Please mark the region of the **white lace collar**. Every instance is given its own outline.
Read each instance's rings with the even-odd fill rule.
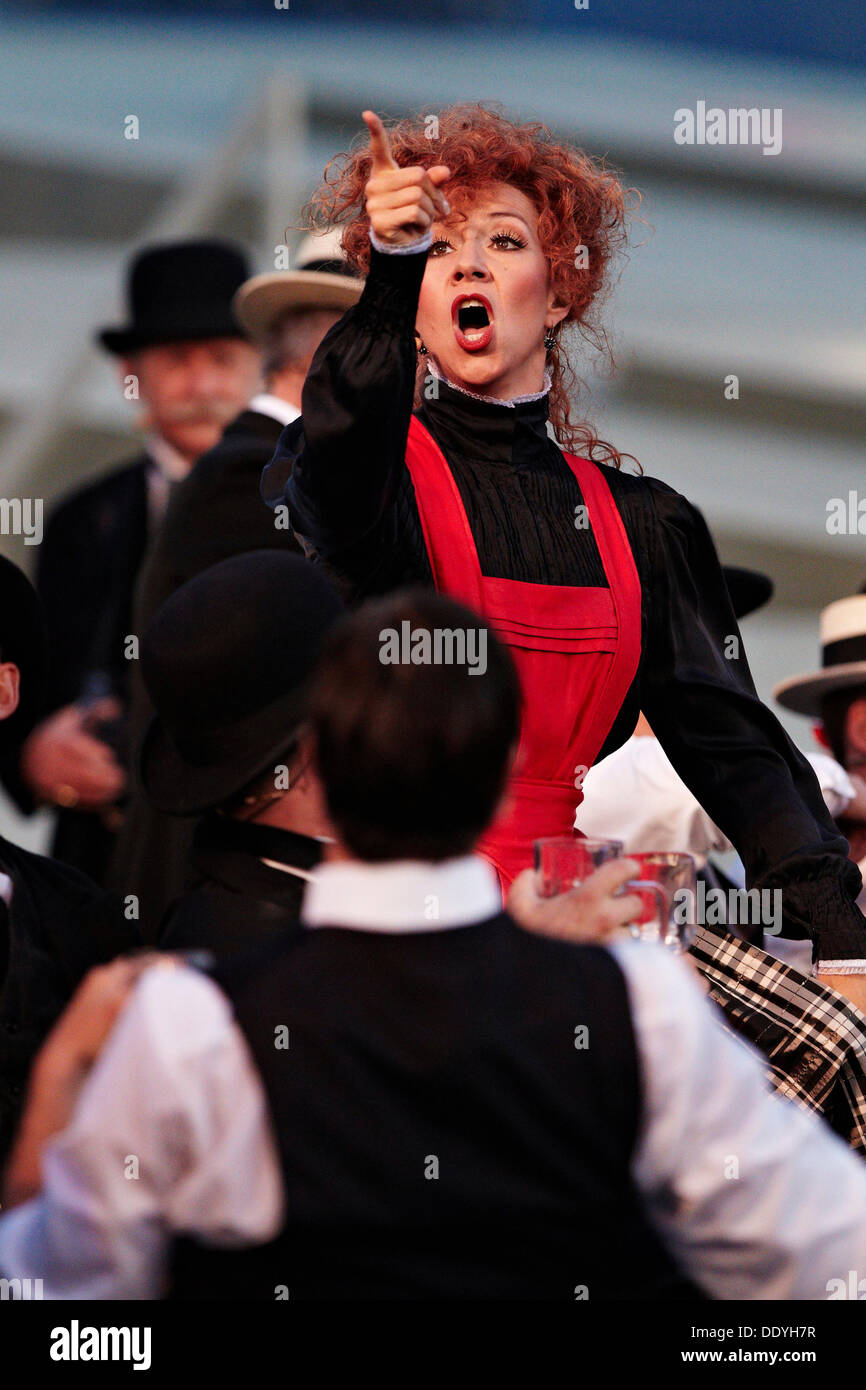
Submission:
[[[499,398],[468,390],[460,386],[445,376],[440,370],[432,357],[427,357],[427,369],[434,378],[443,382],[452,389],[472,399],[479,400],[489,404],[511,408],[543,399],[550,391],[552,383],[549,371],[545,370],[543,387],[541,391],[518,396],[508,399]]]

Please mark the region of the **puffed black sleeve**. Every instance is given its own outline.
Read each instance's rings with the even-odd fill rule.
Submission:
[[[414,400],[417,357],[414,334],[418,297],[426,263],[426,252],[403,255],[382,254],[371,248],[370,272],[360,299],[327,333],[315,355],[302,392],[302,417],[284,430],[273,459],[262,476],[262,497],[272,507],[287,503],[291,526],[309,554],[328,562],[340,559],[354,568],[359,588],[364,588],[364,569],[375,567],[381,558],[382,533],[404,472],[406,442]]]
[[[831,963],[842,963],[842,973],[855,973],[858,961],[866,970],[866,920],[854,903],[861,886],[860,870],[847,858],[847,844],[828,814],[813,769],[793,744],[772,712],[758,699],[713,541],[701,515],[686,499],[662,483],[646,479],[656,521],[649,614],[641,676],[641,704],[650,724],[679,775],[735,846],[744,863],[749,888],[780,890],[785,935],[813,938],[813,958],[826,970]]]

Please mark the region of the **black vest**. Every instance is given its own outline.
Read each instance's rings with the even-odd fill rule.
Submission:
[[[475,926],[396,935],[318,928],[271,948],[258,962],[224,965],[219,974],[262,1075],[278,1140],[287,1200],[287,1223],[276,1241],[248,1252],[220,1252],[186,1240],[175,1245],[173,1298],[405,1299],[609,1299],[701,1297],[677,1271],[644,1219],[629,1169],[641,1109],[638,1068],[625,982],[615,960],[603,949],[571,946],[524,932],[503,914]]]

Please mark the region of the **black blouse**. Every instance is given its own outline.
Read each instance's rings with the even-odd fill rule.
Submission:
[[[600,753],[603,758],[628,739],[642,709],[679,775],[739,851],[750,887],[781,889],[785,936],[812,936],[815,960],[866,960],[866,921],[855,904],[861,876],[826,809],[813,771],[755,691],[713,541],[701,515],[685,498],[658,480],[604,466],[604,475],[625,526],[642,585],[642,651],[637,675]],[[412,582],[433,583],[405,452],[416,382],[415,315],[427,255],[386,256],[373,251],[367,283],[358,304],[331,329],[317,351],[303,391],[302,418],[286,427],[261,483],[268,505],[287,504],[293,527],[310,558],[325,564],[351,602]],[[446,456],[463,499],[483,574],[543,584],[603,586],[607,583],[591,528],[575,526],[580,487],[547,429],[547,398],[511,406],[493,404],[429,378],[418,415]]]

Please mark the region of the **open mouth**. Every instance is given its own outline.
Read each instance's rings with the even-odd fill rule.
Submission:
[[[468,351],[476,351],[488,346],[493,335],[493,321],[492,308],[489,302],[483,295],[467,295],[457,298],[452,305],[452,319],[456,338],[461,347]]]

